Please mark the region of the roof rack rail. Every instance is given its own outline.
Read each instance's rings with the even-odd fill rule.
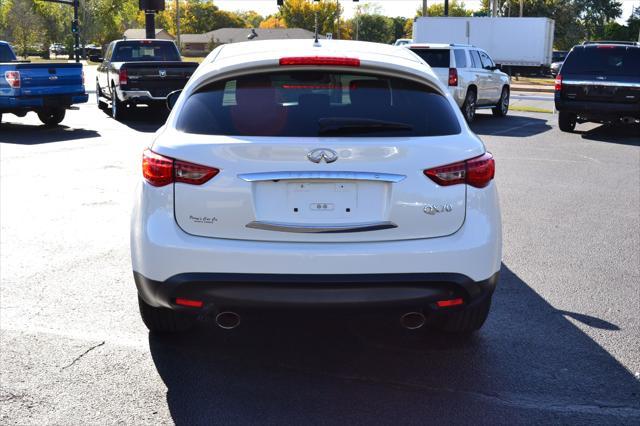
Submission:
[[[640,42],[628,41],[615,41],[601,40],[597,40],[595,41],[585,41],[581,44],[584,45],[593,45],[600,44],[619,45],[636,46],[640,46]]]

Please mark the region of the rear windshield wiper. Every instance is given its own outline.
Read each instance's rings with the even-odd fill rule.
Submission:
[[[390,131],[412,131],[413,127],[405,123],[363,118],[343,118],[335,117],[333,118],[322,118],[318,120],[320,135],[334,135],[360,133],[370,133]]]

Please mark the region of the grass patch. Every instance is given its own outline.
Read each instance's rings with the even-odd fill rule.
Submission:
[[[554,79],[550,78],[523,77],[519,77],[517,80],[515,77],[512,77],[512,84],[540,85],[541,86],[553,86],[555,83]]]
[[[183,55],[182,59],[183,61],[188,62],[194,62],[201,63],[204,61],[205,57],[184,57]]]
[[[510,105],[509,109],[512,111],[528,112],[543,113],[548,113],[552,115],[553,111],[548,109],[529,106],[524,106]]]

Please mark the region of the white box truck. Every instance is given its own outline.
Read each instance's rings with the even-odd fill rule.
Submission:
[[[513,73],[548,72],[551,63],[554,35],[554,20],[547,18],[528,17],[524,18],[508,17],[493,18],[487,17],[422,17],[415,20],[413,28],[413,37],[414,43],[452,43],[469,44],[486,50],[497,64],[501,65],[506,72]]]

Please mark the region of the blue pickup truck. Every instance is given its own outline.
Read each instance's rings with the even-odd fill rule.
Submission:
[[[88,96],[85,92],[82,64],[76,63],[39,63],[35,64],[18,61],[12,47],[7,43],[0,40],[0,122],[3,113],[12,113],[21,117],[32,111],[36,112],[40,120],[47,126],[54,126],[58,124],[64,119],[66,111],[73,104],[88,102]]]

